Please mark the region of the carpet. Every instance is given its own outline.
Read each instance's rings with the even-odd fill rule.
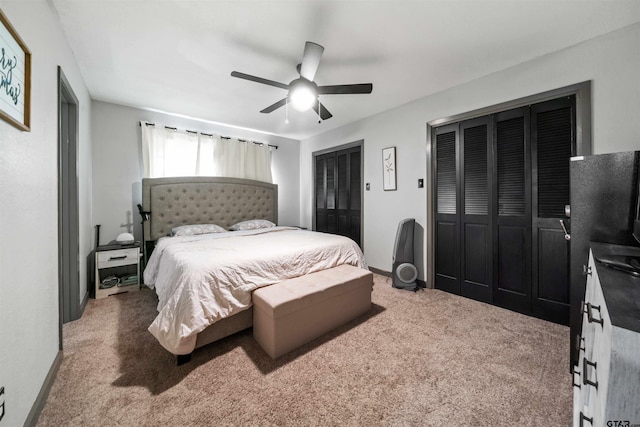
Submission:
[[[572,388],[569,370],[569,328],[437,290],[404,291],[392,288],[389,278],[374,274],[373,308],[369,313],[274,361],[254,341],[250,329],[196,350],[190,363],[177,367],[175,357],[163,349],[146,329],[156,316],[156,296],[148,289],[89,302],[81,319],[64,325],[64,358],[38,422],[38,426],[107,426],[111,425],[162,426],[314,425],[421,426],[558,426],[571,424]]]

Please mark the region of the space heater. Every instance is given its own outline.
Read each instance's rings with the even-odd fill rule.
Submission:
[[[417,281],[418,273],[416,266],[414,264],[414,237],[415,219],[403,219],[399,224],[393,251],[392,286],[396,288],[414,291],[416,291],[418,287]]]

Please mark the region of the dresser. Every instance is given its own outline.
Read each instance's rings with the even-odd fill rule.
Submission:
[[[574,397],[573,426],[628,426],[636,424],[640,425],[640,278],[605,266],[596,260],[612,255],[623,255],[640,256],[640,248],[598,243],[591,242],[588,263],[585,273],[587,277],[585,294],[582,306],[582,330],[579,342],[579,355],[578,364],[573,367]]]

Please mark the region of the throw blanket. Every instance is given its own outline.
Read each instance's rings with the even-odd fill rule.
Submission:
[[[231,316],[251,307],[251,292],[257,288],[274,284],[295,277],[345,264],[366,268],[364,257],[358,245],[347,237],[309,231],[288,227],[276,227],[267,229],[164,238],[160,238],[144,272],[144,284],[155,289],[159,299],[158,315],[149,329],[163,347],[175,354],[189,354],[194,350],[197,334],[220,319]]]

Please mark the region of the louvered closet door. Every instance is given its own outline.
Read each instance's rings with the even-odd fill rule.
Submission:
[[[495,304],[530,315],[531,308],[531,168],[528,108],[520,108],[500,113],[495,115],[494,162],[496,170],[493,184],[496,201],[496,210],[494,236],[494,276],[493,299]]]
[[[352,238],[359,246],[361,243],[361,189],[362,185],[361,168],[361,146],[357,146],[316,156],[315,161],[315,201],[316,219],[315,230],[325,232],[343,235]]]
[[[329,154],[316,157],[315,174],[316,212],[316,231],[335,233],[337,229],[336,218],[337,220],[336,209],[336,163],[335,152]]]
[[[461,295],[485,302],[490,302],[492,298],[492,262],[493,258],[492,241],[492,222],[490,181],[491,173],[491,162],[489,158],[489,149],[492,136],[492,118],[488,116],[463,122],[460,126],[460,146],[462,178],[463,186],[462,197],[461,236],[462,240],[461,249]]]
[[[349,220],[346,235],[351,238],[359,245],[361,245],[361,191],[362,187],[361,168],[361,149],[358,147],[349,150],[347,179],[349,180],[349,193],[348,197],[349,205]]]
[[[461,289],[460,278],[459,236],[460,218],[458,207],[459,182],[458,177],[458,124],[437,128],[435,136],[435,167],[436,171],[435,208],[435,287],[453,293],[460,294]]]
[[[361,214],[360,201],[361,194],[360,190],[361,184],[360,164],[361,160],[360,151],[360,147],[350,148],[336,152],[337,160],[337,233],[349,237],[360,245],[360,218]]]
[[[565,234],[560,223],[561,219],[569,229],[569,220],[565,215],[565,205],[569,205],[569,168],[570,158],[575,148],[575,125],[574,98],[570,97],[551,101],[531,106],[532,150],[532,173],[535,181],[532,188],[533,246],[532,273],[533,311],[536,316],[559,323],[568,324],[570,303],[569,286],[569,241],[565,239]]]

